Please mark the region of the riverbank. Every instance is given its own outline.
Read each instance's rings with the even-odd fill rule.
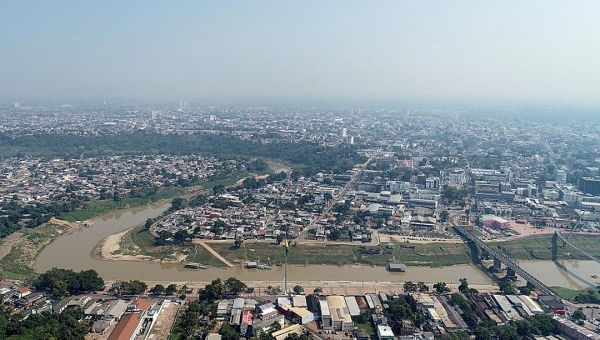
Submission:
[[[24,279],[29,278],[35,275],[33,268],[37,257],[42,250],[55,239],[61,236],[80,229],[81,224],[60,220],[53,218],[51,221],[33,229],[22,228],[24,229],[11,235],[2,240],[0,247],[1,254],[0,263],[0,275],[7,278],[14,279]]]
[[[138,226],[131,229],[125,230],[115,234],[110,235],[102,240],[94,249],[92,256],[98,260],[111,261],[140,261],[158,263],[180,263],[185,262],[188,256],[187,252],[182,252],[174,247],[161,247],[150,254],[142,249],[133,239],[134,234],[144,230],[142,226]]]
[[[34,266],[37,258],[44,248],[61,236],[82,229],[84,224],[91,225],[91,219],[105,216],[136,207],[144,206],[151,202],[151,199],[129,198],[120,201],[96,201],[88,202],[86,209],[62,214],[61,218],[51,217],[49,222],[32,229],[24,228],[0,240],[0,275],[13,279],[24,279],[35,276]],[[160,198],[159,204],[169,201],[173,197],[187,193],[179,188],[161,190],[154,198]]]

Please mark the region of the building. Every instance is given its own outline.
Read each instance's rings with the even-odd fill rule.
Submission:
[[[428,177],[427,179],[426,177],[425,188],[428,189],[435,189],[439,188],[440,184],[440,180],[439,177]]]
[[[456,169],[448,173],[448,180],[449,184],[458,185],[464,185],[466,181],[466,177],[464,171],[461,169]]]
[[[506,220],[501,218],[494,215],[482,215],[479,219],[483,226],[488,227],[496,228],[500,229],[504,228],[508,228],[510,227],[510,223]]]
[[[558,169],[556,169],[555,174],[555,181],[560,182],[558,183],[564,184],[566,183],[567,175],[566,171]]]
[[[394,340],[395,336],[390,326],[384,325],[377,325],[377,331],[378,339],[381,340]]]
[[[557,322],[556,328],[571,339],[578,340],[600,340],[600,335],[582,326],[580,326],[569,320],[561,318],[554,318]]]
[[[346,332],[347,331],[351,331],[355,328],[349,311],[347,307],[346,302],[343,296],[328,296],[327,301],[330,309],[330,313],[332,322],[332,326],[334,330]]]
[[[332,326],[332,320],[328,302],[327,300],[319,300],[321,319],[322,328],[331,328]]]
[[[299,324],[305,324],[310,322],[315,321],[315,319],[314,314],[307,309],[305,308],[297,307],[293,307],[291,308],[290,309],[290,318],[295,322]]]
[[[579,190],[586,194],[596,195],[600,195],[600,178],[594,177],[595,178],[587,177],[583,177],[579,179],[578,186]]]
[[[295,324],[272,333],[271,335],[277,340],[283,340],[287,338],[290,334],[294,334],[301,335],[303,332],[302,326]]]
[[[143,320],[141,311],[124,315],[108,338],[108,340],[128,340],[132,339],[136,336],[140,329]]]
[[[397,272],[405,272],[406,270],[406,266],[405,264],[401,264],[389,263],[388,266],[388,271]]]

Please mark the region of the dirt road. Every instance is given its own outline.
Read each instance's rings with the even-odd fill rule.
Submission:
[[[200,244],[214,256],[224,263],[226,265],[229,267],[234,267],[234,265],[223,257],[211,247],[209,245],[202,241],[195,239],[191,241],[195,244]]]

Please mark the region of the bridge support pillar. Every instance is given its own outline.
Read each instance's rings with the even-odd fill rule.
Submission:
[[[513,281],[517,279],[516,274],[514,270],[510,268],[507,268],[507,270],[505,278],[508,280],[513,280]]]
[[[496,257],[494,259],[493,267],[494,271],[500,271],[501,269],[501,265],[502,265],[500,260]]]

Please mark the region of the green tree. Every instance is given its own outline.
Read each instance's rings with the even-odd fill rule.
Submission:
[[[502,293],[508,295],[513,295],[517,294],[517,292],[515,288],[508,282],[507,281],[503,281],[499,283],[499,288]]]
[[[576,321],[579,320],[586,320],[587,318],[587,317],[583,311],[582,308],[578,308],[575,312],[572,313],[571,318],[571,319]]]
[[[416,292],[417,290],[417,284],[416,284],[411,281],[408,281],[404,283],[403,287],[405,292],[409,293],[410,292]]]
[[[519,293],[523,295],[530,295],[531,293],[531,288],[530,288],[527,286],[522,286],[517,289],[519,289]]]
[[[439,295],[440,294],[450,292],[450,290],[445,282],[438,282],[433,285],[433,287]]]
[[[210,283],[205,286],[203,290],[202,288],[199,293],[199,297],[200,301],[206,301],[210,303],[222,298],[225,291],[225,285],[219,277]]]
[[[157,294],[161,295],[165,293],[165,289],[164,285],[160,284],[156,284],[152,289],[152,291],[156,294]]]
[[[295,285],[293,288],[294,293],[298,295],[304,293],[304,288],[300,285]]]
[[[460,284],[458,288],[459,292],[465,294],[469,293],[469,288],[468,283],[466,278],[463,278],[459,280],[460,282]]]
[[[219,185],[215,185],[212,189],[214,195],[217,196],[225,193],[225,186],[220,184]]]
[[[219,332],[219,333],[222,337],[222,340],[237,340],[241,337],[240,336],[239,332],[227,322],[224,322]]]
[[[291,333],[284,339],[287,340],[309,340],[309,336],[308,335],[304,333],[300,334],[295,333]]]
[[[323,291],[324,290],[320,287],[316,287],[315,289],[314,287],[313,293],[316,294],[321,294]]]
[[[144,227],[146,230],[150,229],[151,225],[153,224],[153,220],[150,218],[148,218],[145,223],[144,226]]]
[[[449,214],[447,210],[443,210],[440,214],[440,222],[445,223],[447,220],[448,222]]]
[[[245,241],[241,238],[236,238],[236,240],[234,242],[235,247],[239,249],[243,243]]]
[[[330,231],[329,238],[330,240],[335,241],[340,239],[342,235],[342,231],[340,229],[336,228],[334,228],[334,229]]]
[[[79,283],[79,289],[75,289],[84,292],[89,292],[103,289],[105,283],[104,281],[95,270],[92,269],[88,270],[81,271],[76,274],[76,279]]]
[[[234,277],[231,277],[226,280],[224,284],[226,289],[231,292],[237,295],[238,294],[245,291],[247,287],[246,284]]]
[[[168,209],[171,211],[176,211],[181,209],[185,206],[186,202],[183,198],[177,197],[173,199],[172,199],[170,208]]]
[[[177,292],[177,285],[173,283],[171,283],[166,287],[165,292],[168,295],[172,295]]]
[[[68,287],[67,283],[63,281],[59,280],[58,280],[53,283],[52,292],[52,294],[57,297],[62,297],[67,295],[68,291],[67,289]]]

